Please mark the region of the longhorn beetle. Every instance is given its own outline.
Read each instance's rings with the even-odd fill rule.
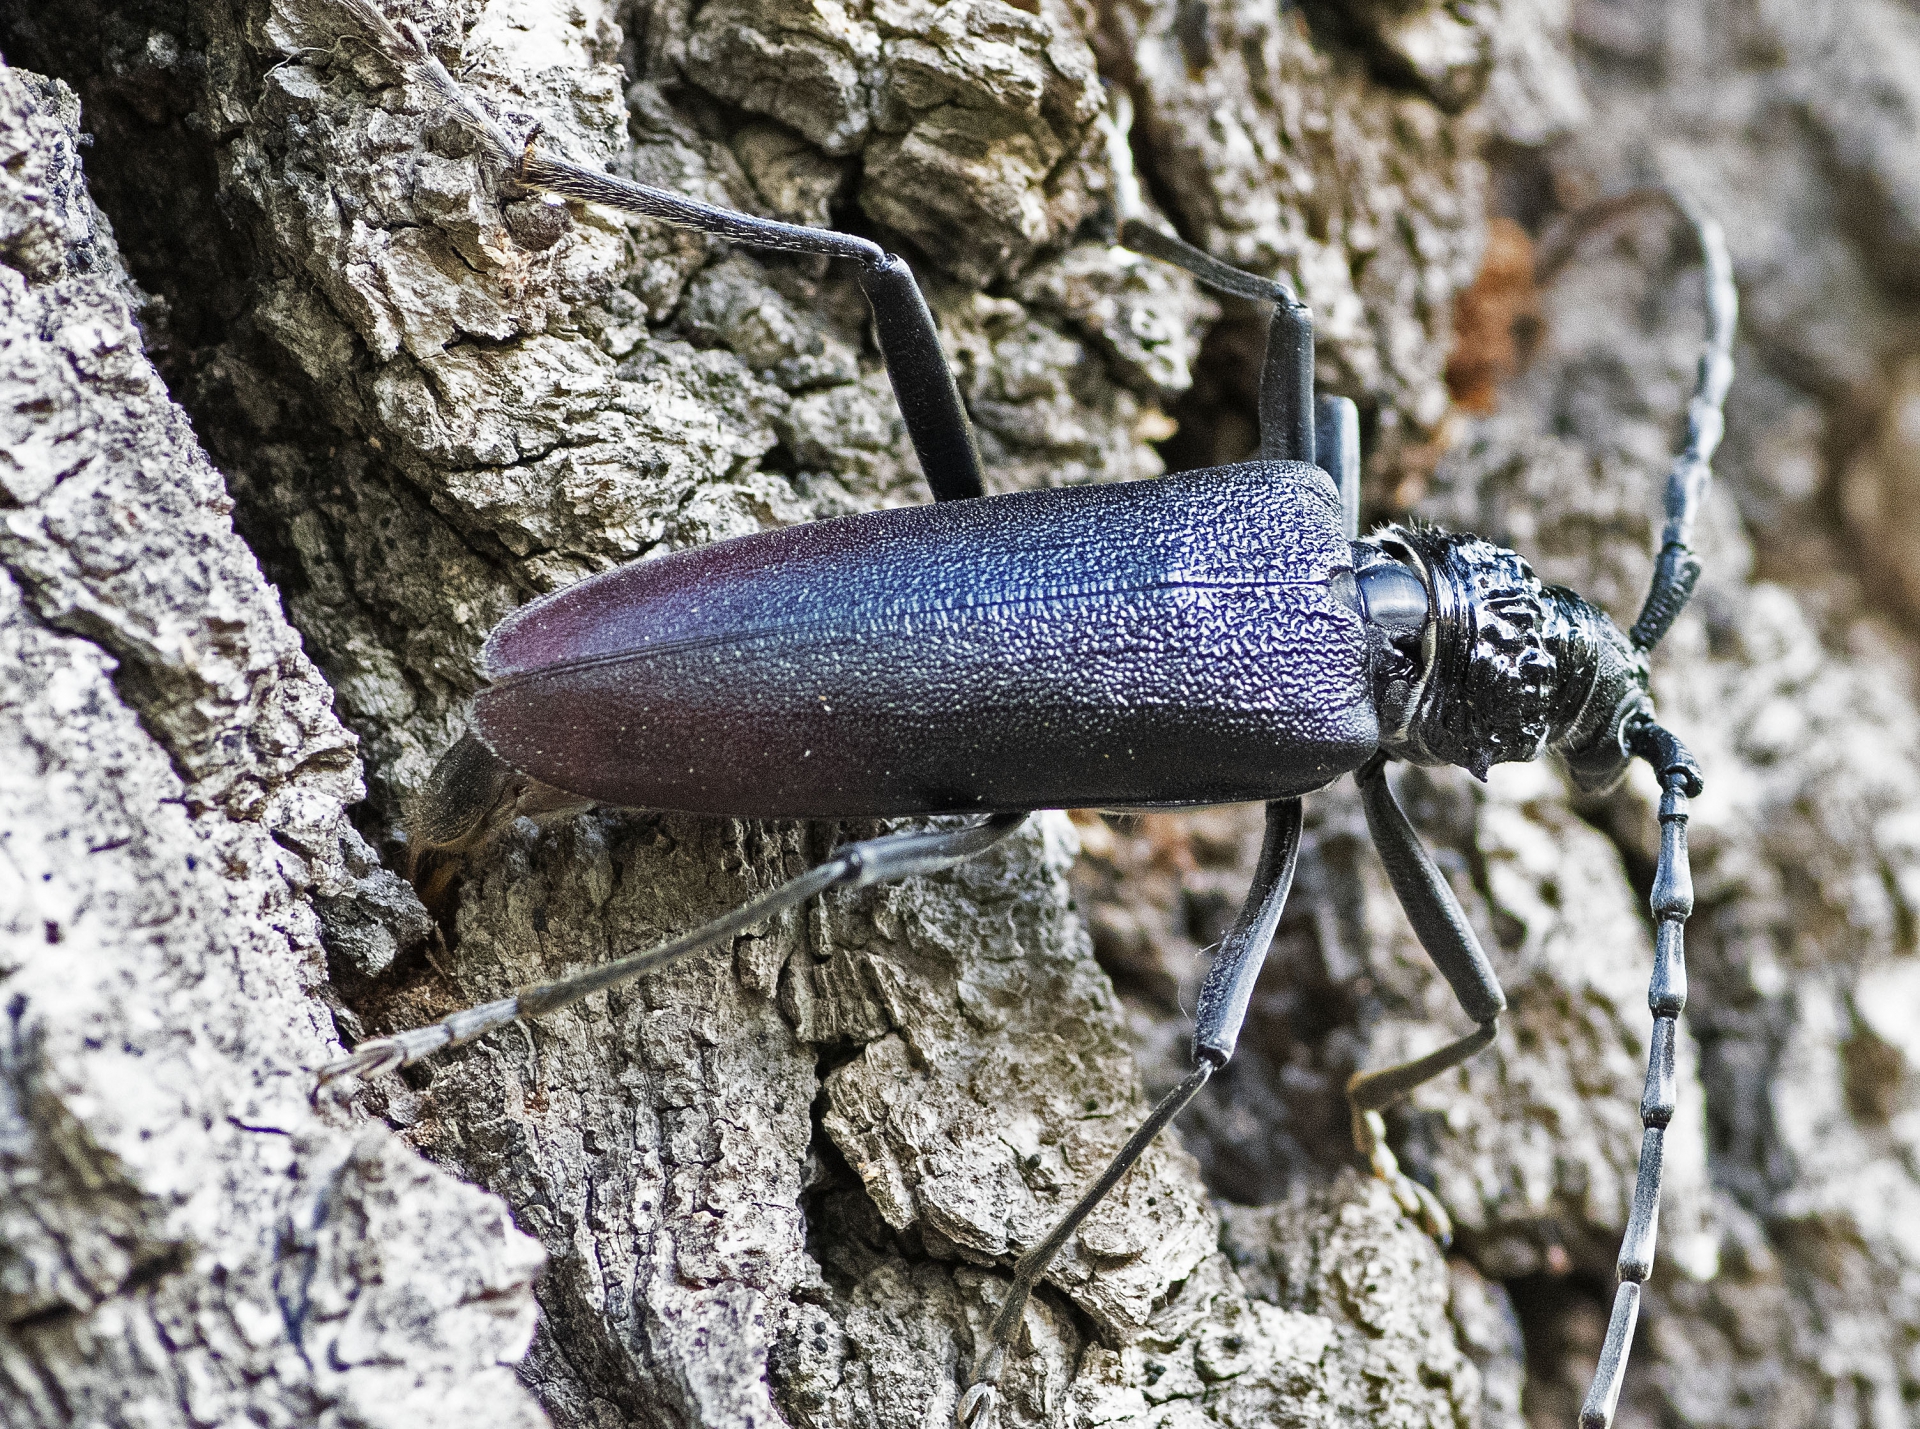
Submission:
[[[1519,556],[1474,536],[1392,524],[1358,540],[1358,412],[1347,398],[1315,397],[1311,314],[1285,283],[1236,271],[1142,218],[1120,120],[1111,126],[1124,247],[1183,268],[1213,290],[1272,304],[1254,461],[1144,481],[984,496],[977,447],[923,297],[904,260],[861,238],[723,210],[550,157],[514,138],[454,81],[413,27],[392,25],[370,0],[343,0],[383,54],[472,128],[490,162],[524,188],[625,210],[753,246],[853,262],[907,430],[936,502],[762,533],[619,568],[528,603],[491,632],[471,733],[440,761],[416,821],[425,843],[471,847],[532,796],[768,819],[983,813],[964,827],[902,832],[844,847],[816,869],[666,944],[359,1047],[321,1072],[323,1080],[396,1068],[519,1019],[537,1017],[718,943],[833,887],[860,887],[952,867],[1004,839],[1035,809],[1266,802],[1266,835],[1247,902],[1215,954],[1197,1003],[1192,1067],[1044,1239],[1022,1255],[959,1406],[962,1429],[982,1429],[993,1416],[997,1380],[1033,1288],[1081,1223],[1231,1054],[1294,875],[1305,794],[1353,772],[1370,832],[1410,924],[1477,1029],[1414,1061],[1353,1075],[1347,1087],[1356,1149],[1436,1237],[1449,1232],[1436,1198],[1400,1171],[1384,1139],[1383,1109],[1492,1042],[1505,995],[1459,904],[1394,799],[1383,770],[1390,759],[1471,769],[1557,753],[1581,790],[1606,790],[1643,758],[1659,776],[1661,842],[1652,899],[1657,935],[1642,1149],[1609,1327],[1581,1420],[1584,1429],[1610,1424],[1653,1252],[1665,1129],[1674,1111],[1676,1022],[1685,1000],[1683,925],[1693,905],[1684,828],[1702,777],[1690,754],[1652,717],[1648,657],[1688,599],[1701,569],[1690,539],[1721,432],[1737,298],[1719,226],[1679,197],[1705,259],[1708,330],[1682,451],[1668,476],[1665,528],[1650,592],[1629,632],[1567,589],[1542,585]]]

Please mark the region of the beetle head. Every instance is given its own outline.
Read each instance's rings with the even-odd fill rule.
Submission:
[[[1476,536],[1396,524],[1363,542],[1355,573],[1374,639],[1375,692],[1386,752],[1419,764],[1460,764],[1482,779],[1493,763],[1531,760],[1550,749],[1563,757],[1578,787],[1593,793],[1616,784],[1628,764],[1628,725],[1650,716],[1647,662],[1606,615],[1563,587],[1543,586],[1522,557]],[[1418,579],[1427,607],[1421,612],[1407,572]]]

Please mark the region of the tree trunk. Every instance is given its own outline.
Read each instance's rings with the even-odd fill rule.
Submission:
[[[826,898],[719,952],[339,1097],[308,1095],[337,1046],[659,941],[874,831],[606,810],[515,825],[420,898],[406,881],[408,802],[463,725],[485,631],[525,599],[621,561],[779,524],[925,499],[850,275],[519,192],[325,0],[0,0],[0,464],[0,740],[0,928],[0,1424],[215,1422],[946,1425],[1019,1249],[1032,1243],[1185,1066],[1183,1008],[1252,868],[1258,813],[1042,818],[953,875]],[[914,259],[998,488],[1150,476],[1246,453],[1262,319],[1104,245],[1103,81],[1130,93],[1145,188],[1175,228],[1231,262],[1294,278],[1318,315],[1322,383],[1363,403],[1372,507],[1481,531],[1628,619],[1647,583],[1662,478],[1701,336],[1698,268],[1671,225],[1631,218],[1556,260],[1556,221],[1589,199],[1656,178],[1685,185],[1728,223],[1747,313],[1700,594],[1656,661],[1655,698],[1707,769],[1694,821],[1693,983],[1657,1270],[1620,1422],[1905,1423],[1920,1389],[1916,955],[1915,434],[1920,22],[1891,1],[1794,15],[1725,4],[1262,4],[957,0],[941,5],[466,0],[406,10],[470,90],[545,146],[716,203],[874,234]],[[1407,773],[1398,787],[1490,948],[1514,1009],[1499,1044],[1393,1119],[1394,1147],[1457,1222],[1448,1257],[1354,1164],[1340,1091],[1350,1071],[1434,1046],[1466,1025],[1393,904],[1348,786],[1313,798],[1299,878],[1237,1060],[1083,1230],[1037,1295],[1004,1382],[1001,1424],[1569,1423],[1595,1356],[1638,1148],[1655,802],[1650,777],[1594,801],[1543,765]]]

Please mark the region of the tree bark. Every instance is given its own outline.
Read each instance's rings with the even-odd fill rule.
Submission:
[[[946,1425],[1011,1267],[1178,1074],[1204,947],[1230,918],[1259,841],[1249,810],[1107,822],[1054,814],[953,875],[825,899],[717,953],[316,1106],[310,1073],[348,1040],[419,1022],[683,931],[873,830],[604,811],[515,826],[422,904],[405,881],[407,803],[462,728],[485,631],[524,599],[639,555],[924,496],[849,275],[518,192],[324,0],[0,0],[0,95],[1,729],[20,750],[1,775],[0,1421],[904,1425]],[[1246,452],[1261,321],[1103,243],[1102,81],[1129,91],[1146,190],[1180,232],[1232,262],[1294,278],[1318,315],[1322,382],[1364,404],[1372,500],[1502,539],[1624,620],[1646,586],[1659,490],[1700,335],[1697,269],[1669,226],[1638,219],[1531,273],[1566,210],[1655,176],[1687,185],[1728,222],[1748,313],[1700,596],[1657,662],[1654,694],[1709,776],[1695,811],[1694,977],[1657,1272],[1621,1422],[1903,1422],[1920,1380],[1913,1205],[1915,782],[1908,393],[1920,29],[1891,2],[1792,17],[1723,6],[1406,5],[944,4],[467,2],[406,9],[465,85],[540,143],[712,202],[875,234],[915,260],[998,488],[1149,476]],[[1494,954],[1514,1010],[1497,1048],[1422,1093],[1394,1125],[1396,1151],[1449,1207],[1461,1234],[1449,1258],[1354,1168],[1339,1091],[1351,1070],[1433,1047],[1465,1025],[1395,909],[1348,789],[1315,797],[1296,891],[1238,1059],[1068,1248],[1035,1301],[1003,1387],[1002,1424],[1567,1423],[1592,1360],[1637,1155],[1654,822],[1651,780],[1584,802],[1546,765],[1406,774],[1399,789]],[[1871,118],[1833,95],[1879,93]]]
[[[0,1043],[0,1405],[7,1424],[338,1420],[401,1425],[423,1413],[535,1424],[539,1411],[509,1371],[533,1330],[529,1288],[541,1256],[496,1200],[431,1167],[379,1128],[313,1112],[308,1071],[332,1044],[316,901],[397,893],[343,813],[361,793],[354,741],[230,519],[233,501],[143,353],[121,257],[80,179],[76,100],[63,84],[0,69],[0,231],[6,233],[0,292],[6,507],[0,542],[0,735],[6,749],[0,796],[7,1022]]]

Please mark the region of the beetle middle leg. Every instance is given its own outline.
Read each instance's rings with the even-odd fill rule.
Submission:
[[[460,1010],[433,1024],[362,1042],[351,1053],[319,1070],[320,1084],[348,1076],[366,1076],[408,1065],[447,1047],[456,1046],[523,1018],[536,1018],[578,1002],[592,993],[628,983],[703,949],[713,946],[835,887],[861,887],[944,870],[973,857],[1007,837],[1028,818],[1026,811],[993,815],[957,829],[914,830],[847,845],[815,868],[699,927],[655,947],[552,981],[527,988],[507,998]]]
[[[1271,304],[1273,311],[1259,385],[1259,456],[1265,460],[1290,460],[1316,464],[1332,476],[1341,500],[1344,532],[1350,540],[1358,536],[1360,509],[1360,449],[1358,409],[1350,398],[1315,394],[1314,334],[1310,309],[1285,281],[1258,276],[1228,264],[1177,237],[1164,233],[1146,219],[1128,141],[1132,105],[1123,91],[1115,94],[1106,129],[1117,207],[1117,244],[1187,271],[1208,288],[1226,295]]]
[[[1138,218],[1126,218],[1119,226],[1119,244],[1188,271],[1208,287],[1225,294],[1274,304],[1260,382],[1259,412],[1260,456],[1263,460],[1293,460],[1318,465],[1332,476],[1341,500],[1343,529],[1349,540],[1358,536],[1360,513],[1360,452],[1358,408],[1349,397],[1314,393],[1314,339],[1310,311],[1284,282],[1259,277],[1225,264],[1179,239],[1163,233]]]
[[[958,1415],[961,1429],[984,1429],[990,1423],[1006,1353],[1017,1337],[1030,1296],[1051,1263],[1077,1229],[1142,1156],[1155,1137],[1201,1090],[1213,1073],[1229,1061],[1291,887],[1302,831],[1302,801],[1291,799],[1268,804],[1265,837],[1249,895],[1235,923],[1215,953],[1197,1003],[1192,1072],[1160,1102],[1064,1216],[1017,1261],[1008,1293],[991,1325],[984,1350],[978,1354]]]
[[[1393,1066],[1353,1074],[1347,1089],[1356,1148],[1368,1161],[1376,1175],[1389,1182],[1406,1213],[1417,1216],[1438,1240],[1450,1240],[1451,1222],[1433,1193],[1403,1173],[1386,1141],[1382,1111],[1418,1087],[1492,1044],[1506,1001],[1494,970],[1451,890],[1393,796],[1384,774],[1385,756],[1377,755],[1356,773],[1369,830],[1408,921],[1468,1015],[1479,1025],[1475,1030],[1422,1057]]]

